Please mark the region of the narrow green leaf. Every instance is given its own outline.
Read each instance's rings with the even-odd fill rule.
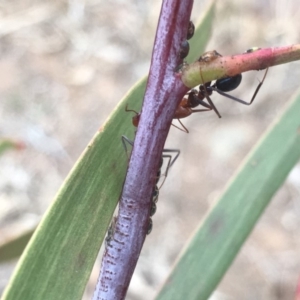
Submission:
[[[127,166],[127,157],[121,142],[121,134],[133,139],[135,130],[131,122],[132,114],[124,112],[127,103],[129,109],[140,110],[146,84],[146,77],[133,87],[116,108],[105,124],[95,136],[78,161],[67,178],[37,229],[22,256],[11,280],[3,296],[3,300],[21,300],[25,299],[36,300],[45,299],[49,300],[70,299],[81,299],[85,287],[98,252],[103,240],[120,195]],[[203,45],[208,41],[208,35],[206,40],[202,40]],[[203,33],[206,28],[202,28]]]
[[[274,123],[249,156],[240,170],[234,178],[219,201],[213,208],[183,253],[157,298],[159,300],[173,299],[172,300],[187,298],[191,300],[195,299],[200,300],[207,299],[216,287],[237,254],[239,250],[253,228],[274,194],[282,184],[290,171],[300,158],[300,91],[281,117]]]

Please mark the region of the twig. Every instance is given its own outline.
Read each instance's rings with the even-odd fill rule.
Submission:
[[[197,61],[189,65],[186,65],[181,72],[182,80],[186,86],[192,88],[200,84],[225,77],[234,76],[240,73],[252,70],[261,70],[265,68],[298,60],[300,60],[300,44],[295,45],[261,49],[253,52],[227,56],[220,56],[213,60],[208,62],[202,61]],[[201,69],[202,78],[200,74],[200,69]]]

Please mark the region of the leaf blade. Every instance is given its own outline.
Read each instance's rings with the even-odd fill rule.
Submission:
[[[180,258],[165,284],[156,299],[182,299],[184,295],[189,295],[189,299],[207,299],[213,291],[227,270],[247,237],[275,193],[284,181],[289,172],[300,158],[300,120],[299,116],[300,106],[300,93],[299,91],[280,119],[275,122],[248,157],[243,166],[234,178],[218,202],[212,209]]]

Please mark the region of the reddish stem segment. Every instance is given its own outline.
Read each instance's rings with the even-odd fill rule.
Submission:
[[[100,276],[93,299],[106,300],[124,299],[144,241],[148,227],[152,190],[156,179],[156,175],[164,144],[177,106],[184,95],[188,90],[183,84],[179,77],[174,74],[174,70],[182,61],[179,55],[181,42],[186,39],[193,1],[189,0],[184,1],[178,0],[164,0],[162,7],[157,30],[146,91],[139,124],[120,201],[118,218],[117,218],[113,235],[103,257]]]
[[[189,65],[185,65],[181,73],[181,77],[184,84],[190,88],[192,88],[200,84],[226,77],[231,77],[244,72],[252,70],[262,70],[272,66],[294,61],[300,60],[300,44],[282,47],[266,48],[260,49],[256,51],[236,55],[226,56],[220,56],[213,60],[207,62],[204,60],[197,61]]]

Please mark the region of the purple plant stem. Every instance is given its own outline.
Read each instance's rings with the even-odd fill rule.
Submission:
[[[182,61],[179,57],[180,43],[185,40],[192,7],[194,0],[163,0],[153,51],[151,64],[143,106],[140,120],[119,205],[119,212],[115,227],[114,234],[104,253],[100,274],[93,300],[109,300],[124,299],[148,230],[152,192],[155,185],[157,171],[163,148],[174,113],[181,99],[188,90],[183,84],[180,78],[173,71]]]

